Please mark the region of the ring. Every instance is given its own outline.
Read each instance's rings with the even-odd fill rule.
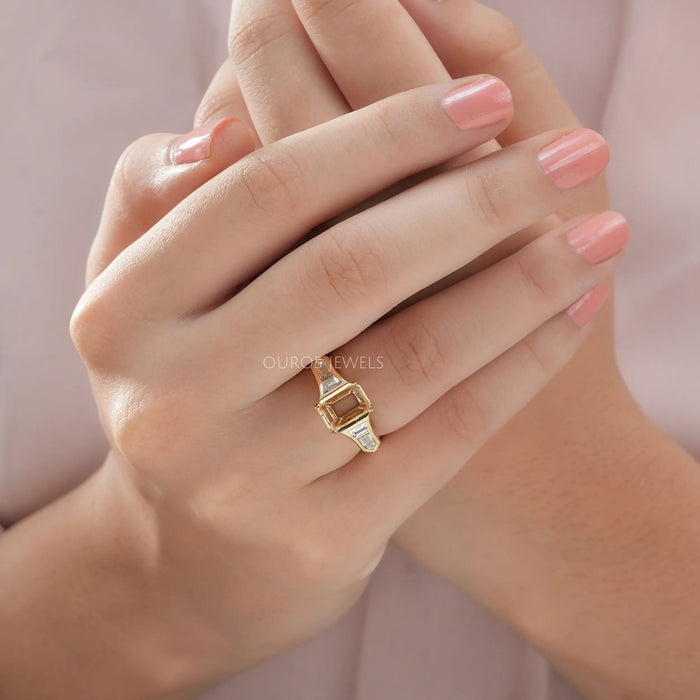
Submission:
[[[335,371],[328,356],[318,358],[312,362],[311,369],[318,383],[320,394],[320,401],[315,407],[332,434],[341,433],[349,437],[365,452],[377,452],[381,440],[373,431],[369,417],[373,409],[371,402],[359,384],[348,382]]]

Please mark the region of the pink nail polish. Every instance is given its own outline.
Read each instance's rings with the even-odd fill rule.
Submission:
[[[629,224],[621,214],[614,212],[603,212],[584,221],[568,232],[567,240],[582,257],[590,264],[597,264],[603,262],[617,253],[628,243],[630,236]]]
[[[598,314],[610,294],[610,289],[609,285],[605,283],[601,283],[585,294],[568,309],[567,314],[579,328],[584,326],[591,322]]]
[[[171,163],[175,165],[192,164],[209,158],[211,154],[212,142],[213,136],[217,130],[226,124],[238,121],[230,117],[218,120],[209,122],[186,134],[172,145],[170,155]]]
[[[540,165],[556,186],[563,190],[572,189],[590,180],[603,171],[609,162],[609,147],[605,139],[596,132],[589,129],[580,129],[564,136],[541,150],[538,157]]]
[[[443,100],[443,107],[448,116],[455,125],[462,130],[483,128],[497,123],[504,120],[512,113],[512,98],[510,90],[503,82],[492,76],[488,76],[458,87],[450,92]]]

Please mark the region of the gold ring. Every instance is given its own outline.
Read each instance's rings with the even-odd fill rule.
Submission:
[[[312,361],[311,368],[318,384],[320,393],[320,401],[315,407],[332,434],[341,433],[349,437],[365,452],[377,452],[381,439],[373,432],[369,416],[373,409],[371,402],[359,384],[348,382],[335,371],[328,356],[324,356]]]

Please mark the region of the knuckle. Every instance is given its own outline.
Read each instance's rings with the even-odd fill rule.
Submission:
[[[119,332],[118,321],[112,305],[105,295],[90,295],[86,293],[80,299],[71,316],[69,323],[69,331],[70,337],[81,358],[90,369],[97,372],[106,370],[112,366],[115,358],[121,351],[121,346],[118,342]]]
[[[515,274],[520,281],[523,292],[528,299],[535,299],[548,304],[561,298],[561,290],[552,272],[552,262],[536,252],[537,248],[526,247],[511,256]]]
[[[365,533],[360,530],[351,532],[335,524],[321,528],[318,532],[309,532],[309,526],[302,527],[298,537],[292,538],[288,534],[285,538],[285,554],[294,573],[294,578],[304,587],[321,585],[326,588],[345,587],[350,582],[365,578],[378,563],[385,547],[379,552],[372,548]]]
[[[153,211],[167,206],[171,198],[171,188],[169,182],[161,177],[161,158],[165,135],[152,133],[142,136],[130,144],[121,154],[115,166],[110,184],[110,195],[116,194],[121,211],[129,217],[143,225],[144,230],[154,224]]]
[[[239,182],[247,192],[251,205],[266,214],[285,213],[293,212],[299,204],[299,194],[302,188],[304,168],[288,150],[276,148],[274,149],[262,149],[252,153],[242,160],[239,172]]]
[[[152,337],[159,319],[145,313],[129,286],[111,279],[105,279],[101,284],[88,287],[76,305],[69,321],[69,335],[79,354],[89,369],[97,373],[104,371],[115,373],[127,371],[133,363],[133,358],[141,346],[141,342],[146,332]]]
[[[551,378],[558,370],[562,363],[560,346],[556,344],[547,344],[538,342],[536,335],[526,336],[522,341],[522,349],[526,356],[526,363],[529,368],[528,373],[531,374],[533,367],[543,380]]]
[[[526,81],[533,77],[546,71],[536,54],[529,47],[523,35],[514,22],[505,15],[495,10],[489,9],[490,18],[484,64],[486,69],[496,74],[501,73],[505,70],[514,71],[517,78],[514,83]]]
[[[194,125],[198,126],[206,124],[215,120],[229,116],[231,111],[231,92],[218,89],[212,83],[197,108],[194,119]],[[232,83],[236,76],[232,75]],[[227,62],[232,63],[229,58]],[[234,83],[236,87],[238,83]]]
[[[296,566],[299,577],[303,580],[316,582],[332,579],[337,573],[337,562],[329,545],[320,538],[306,538],[303,542],[297,543],[296,552]]]
[[[444,339],[438,328],[420,312],[413,310],[405,320],[399,315],[389,322],[389,341],[386,353],[386,358],[401,383],[410,388],[433,381],[435,376],[440,374],[446,363],[443,343]]]
[[[503,185],[498,179],[492,167],[485,163],[480,167],[466,170],[464,182],[466,191],[466,201],[479,225],[491,230],[500,231],[508,224],[502,200]]]
[[[128,193],[142,194],[143,188],[150,184],[150,180],[144,177],[144,162],[146,154],[153,155],[154,147],[154,140],[158,136],[154,134],[149,134],[140,137],[128,145],[119,157],[112,176],[112,187],[117,187]],[[134,189],[135,184],[140,186]]]
[[[191,394],[168,392],[160,393],[152,387],[147,388],[130,386],[122,390],[122,395],[113,403],[115,407],[110,416],[110,424],[114,446],[136,469],[151,469],[160,465],[171,468],[176,461],[182,461],[192,451],[189,446],[196,442],[193,438],[193,426],[197,425]]]
[[[356,9],[362,4],[363,0],[299,0],[295,3],[298,12],[303,21],[313,21],[319,19],[336,19],[351,9]]]
[[[127,185],[133,181],[133,175],[135,159],[141,142],[141,137],[127,146],[119,157],[115,166],[112,178],[113,183],[117,185]]]
[[[469,449],[476,449],[485,437],[489,436],[492,431],[493,420],[489,416],[486,408],[475,394],[469,380],[465,380],[456,390],[445,395],[441,401],[443,408],[444,423],[449,433],[449,438],[457,440]]]
[[[390,101],[382,101],[372,105],[364,135],[366,140],[372,145],[384,152],[405,151],[408,142],[406,138],[405,130],[402,134],[402,120],[395,119],[395,109]]]
[[[504,14],[493,9],[489,12],[490,18],[488,29],[488,56],[486,56],[488,63],[508,61],[517,56],[525,45],[524,39],[516,24]]]
[[[329,230],[318,240],[319,244],[315,253],[308,258],[306,274],[311,283],[314,294],[320,289],[322,299],[329,293],[344,305],[350,305],[370,299],[382,301],[387,298],[390,285],[387,264],[387,257],[382,249],[380,233],[367,224],[363,224],[363,229],[346,223]]]
[[[310,584],[328,583],[342,578],[342,570],[346,553],[342,554],[340,549],[329,536],[322,534],[307,534],[302,527],[302,532],[297,532],[297,536],[286,536],[281,546],[283,551],[281,556],[286,562],[285,569],[293,573],[293,578],[304,587]]]
[[[231,31],[229,35],[228,47],[230,56],[238,66],[242,66],[255,56],[258,52],[290,33],[290,23],[279,14],[273,13],[261,15],[246,16],[242,13],[251,13],[250,7],[243,3],[234,3],[234,12]]]

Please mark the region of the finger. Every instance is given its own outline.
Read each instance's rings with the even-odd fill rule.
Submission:
[[[289,0],[255,0],[255,2],[233,2],[229,35],[229,51],[242,93],[262,142],[268,143],[340,116],[348,111],[348,106],[310,40]]]
[[[254,146],[253,135],[243,123],[233,118],[228,118],[209,123],[184,136],[169,134],[152,134],[135,141],[121,156],[111,179],[101,220],[88,257],[86,280],[87,286],[106,268],[115,257],[141,236],[174,207],[200,186],[251,151]]]
[[[578,188],[589,183],[606,167],[610,153],[607,144],[596,132],[582,130],[566,135],[548,133],[517,144],[466,167],[440,175],[344,221],[300,247],[255,280],[232,301],[213,312],[205,325],[220,348],[222,328],[235,328],[249,341],[236,351],[246,376],[239,379],[241,396],[253,391],[251,398],[261,398],[294,375],[295,369],[276,367],[260,375],[260,360],[266,356],[320,356],[350,340],[402,301],[480,255],[500,241],[558,209],[577,196]],[[268,329],[276,329],[271,339]]]
[[[249,113],[236,76],[236,68],[234,62],[229,58],[223,62],[210,83],[196,111],[194,121],[194,127],[197,128],[206,123],[230,117],[236,117],[245,123],[251,130],[255,132],[254,124]]]
[[[449,75],[423,34],[397,0],[292,0],[300,18],[319,54],[352,108],[356,109],[398,92],[448,79]]]
[[[443,0],[439,3],[422,0],[400,0],[420,28],[447,69],[454,76],[474,73],[487,72],[501,78],[512,90],[516,107],[514,118],[509,127],[498,139],[501,144],[506,145],[522,140],[546,130],[561,128],[577,128],[580,124],[546,69],[515,26],[507,17],[491,8],[471,0]]]
[[[487,72],[501,78],[513,92],[515,108],[514,117],[508,128],[498,136],[498,142],[504,147],[548,130],[562,128],[575,129],[581,125],[548,72],[512,22],[507,17],[491,8],[472,0],[443,0],[439,2],[427,2],[423,0],[400,0],[423,32],[450,73],[455,76],[474,73]],[[600,211],[609,205],[605,178],[600,178],[598,182],[544,225],[537,225],[513,237],[455,276],[462,277],[483,268],[520,247],[558,221],[567,220],[583,214]],[[435,289],[445,287],[441,282]]]
[[[334,367],[350,381],[359,382],[373,402],[372,424],[378,435],[385,436],[403,428],[437,400],[585,294],[589,290],[611,276],[619,261],[619,253],[629,240],[629,228],[623,217],[611,211],[556,229],[484,271],[373,326],[333,353]],[[352,441],[332,437],[311,407],[318,399],[318,391],[309,372],[302,372],[254,407],[261,417],[276,425],[281,444],[300,446],[299,462],[306,466],[301,478],[315,478],[347,463],[358,450]],[[291,358],[268,356],[263,363],[266,368],[293,362]],[[295,358],[296,366],[310,362],[311,358]],[[300,434],[309,438],[302,443],[297,439]]]
[[[316,49],[351,108],[356,109],[399,92],[447,79],[448,72],[414,21],[397,0],[292,0],[299,16]],[[499,144],[494,141],[484,144],[459,158],[453,165],[470,162],[497,150]]]
[[[391,533],[445,485],[484,444],[517,413],[524,408],[571,359],[589,334],[593,323],[580,328],[567,313],[562,313],[543,325],[522,341],[454,388],[408,425],[384,439],[377,454],[360,454],[347,465],[319,479],[311,486],[323,494],[331,491],[345,494],[347,511],[334,500],[334,517],[350,523],[360,517],[367,522],[382,523]],[[604,283],[590,291],[578,306],[581,322],[595,315],[607,298],[609,286]]]
[[[476,82],[463,81],[417,89],[394,97],[257,150],[197,191],[126,251],[128,255],[118,258],[111,275],[119,280],[113,287],[121,290],[116,305],[127,303],[149,317],[169,318],[196,314],[225,302],[236,288],[282,255],[312,228],[414,172],[422,171],[492,138],[507,122],[510,110],[507,87],[492,78]],[[450,95],[449,105],[442,107],[445,95]],[[177,274],[178,285],[167,284]]]

